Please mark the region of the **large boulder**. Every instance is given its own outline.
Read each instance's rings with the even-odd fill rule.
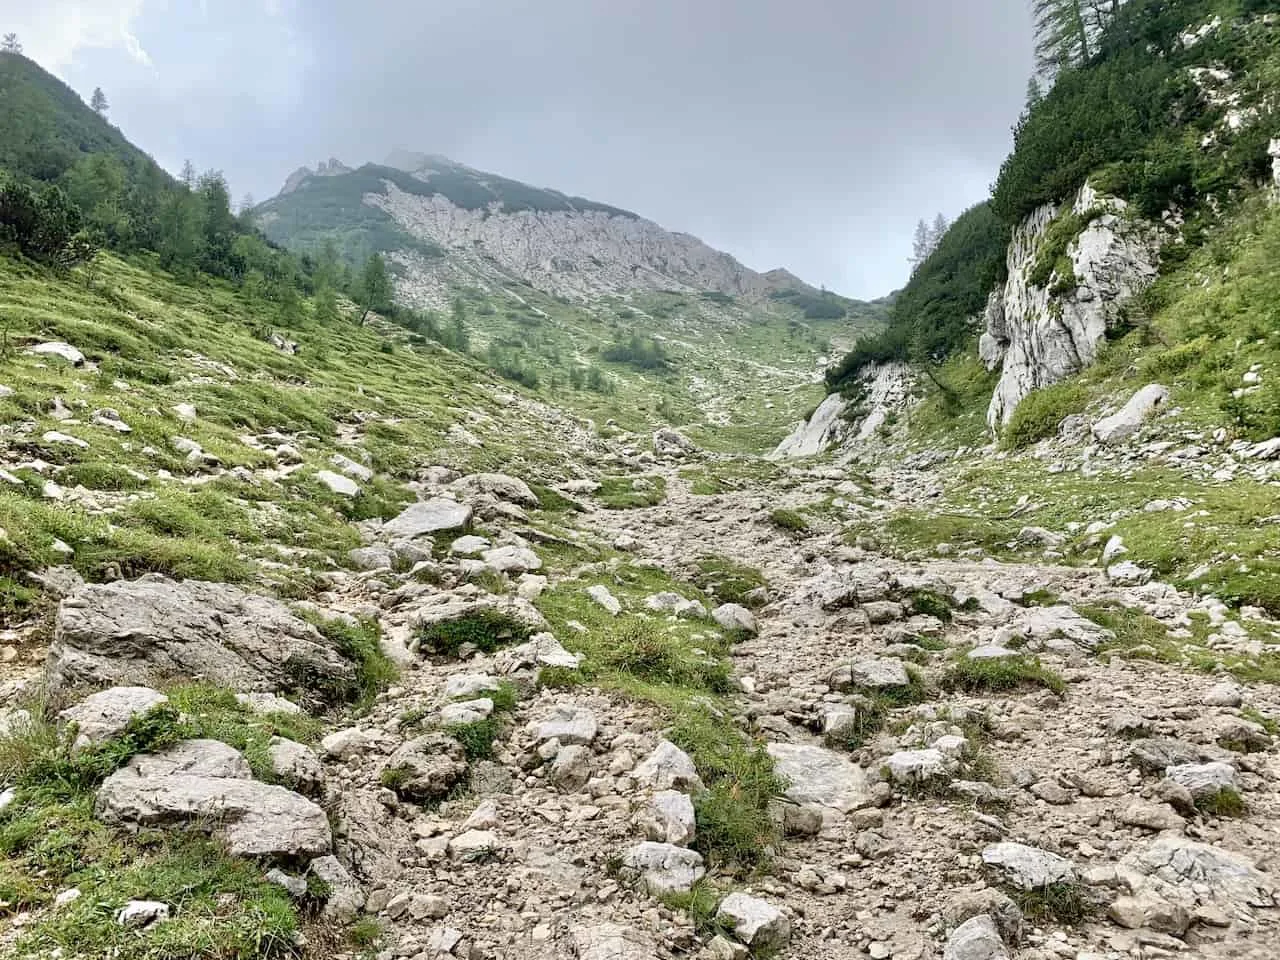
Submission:
[[[307,799],[283,787],[261,783],[249,778],[248,767],[234,750],[216,741],[186,741],[155,755],[139,755],[106,779],[97,793],[94,812],[104,823],[129,829],[189,827],[206,831],[223,842],[232,856],[309,858],[329,853],[333,839],[325,811]]]
[[[490,496],[502,501],[529,507],[538,507],[540,503],[539,499],[524,481],[511,476],[495,473],[480,473],[462,477],[451,484],[451,488],[465,495],[481,494]]]
[[[103,685],[153,676],[177,679],[210,679],[243,691],[296,691],[299,695],[330,702],[344,699],[356,691],[356,666],[314,627],[274,599],[245,592],[230,585],[193,581],[177,582],[156,574],[131,581],[86,585],[60,602],[47,671],[49,683],[54,689],[76,685]]]
[[[651,935],[642,930],[608,923],[575,926],[569,933],[576,960],[653,960],[657,955],[657,946]]]
[[[1159,384],[1149,384],[1135,393],[1120,411],[1097,422],[1092,428],[1093,435],[1101,443],[1118,443],[1136,434],[1143,424],[1169,397],[1169,388]]]
[[[688,792],[702,792],[705,788],[692,759],[676,745],[663,739],[650,755],[635,768],[631,775],[640,785],[659,791],[676,789]]]
[[[1129,855],[1121,861],[1119,868],[1122,879],[1138,894],[1146,893],[1192,908],[1208,903],[1248,918],[1254,908],[1272,908],[1277,906],[1277,885],[1273,879],[1259,870],[1253,861],[1241,854],[1165,833],[1148,847]]]
[[[409,540],[435,533],[462,530],[469,526],[473,512],[471,506],[442,498],[435,498],[413,504],[382,526],[379,533],[387,540]]]
[[[670,428],[661,428],[654,433],[652,438],[654,454],[659,457],[679,459],[699,453],[699,448],[690,439],[678,431]]]

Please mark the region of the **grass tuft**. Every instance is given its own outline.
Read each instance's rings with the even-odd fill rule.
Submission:
[[[1060,675],[1044,666],[1038,659],[1021,656],[977,660],[964,657],[953,664],[943,676],[942,685],[947,691],[959,690],[969,693],[1008,691],[1030,686],[1039,686],[1049,690],[1061,697],[1065,694],[1065,682]]]
[[[456,656],[462,647],[469,644],[486,653],[490,653],[504,646],[522,642],[528,638],[531,632],[528,626],[521,621],[501,611],[488,607],[483,607],[462,617],[421,628],[418,632],[418,638],[425,649],[440,655]]]

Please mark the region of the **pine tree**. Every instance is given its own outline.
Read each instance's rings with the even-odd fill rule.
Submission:
[[[370,312],[377,310],[385,310],[390,306],[392,295],[392,286],[385,262],[380,254],[374,253],[367,261],[362,274],[360,285],[361,296],[364,306],[359,326],[364,325]]]
[[[104,118],[109,108],[108,100],[100,87],[95,87],[91,98],[90,105],[93,111]]]
[[[1043,98],[1044,94],[1042,85],[1038,77],[1033,76],[1028,81],[1026,95],[1025,111],[1028,112],[1038,104]]]
[[[935,218],[929,233],[929,253],[932,254],[938,247],[950,227],[950,223],[942,213],[938,213]]]
[[[921,266],[931,252],[929,242],[929,225],[922,219],[918,221],[913,239],[912,255],[909,261],[913,274]]]
[[[242,198],[239,212],[242,216],[246,214],[254,208],[256,204],[256,202],[252,194],[247,192]]]
[[[193,164],[191,160],[187,158],[184,162],[180,175],[181,182],[190,190],[194,189],[196,180],[196,172]]]
[[[1063,70],[1082,65],[1089,60],[1096,51],[1097,38],[1112,18],[1120,5],[1120,0],[1031,0],[1036,42],[1035,51],[1038,67],[1043,74],[1050,77]]]
[[[19,42],[17,34],[12,32],[4,35],[2,43],[0,43],[0,49],[7,53],[21,54],[23,50],[22,44]]]

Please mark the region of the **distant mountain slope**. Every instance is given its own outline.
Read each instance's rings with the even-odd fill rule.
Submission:
[[[349,259],[357,260],[375,251],[389,254],[402,265],[403,296],[423,304],[442,303],[457,286],[478,281],[486,285],[517,279],[551,295],[582,299],[640,291],[712,292],[755,300],[792,288],[814,297],[823,295],[783,269],[760,274],[690,235],[670,231],[629,211],[480,171],[439,156],[395,151],[382,166],[369,164],[351,172],[334,174],[332,166],[290,177],[287,191],[257,208],[258,221],[271,239],[297,249],[315,249],[331,239]]]

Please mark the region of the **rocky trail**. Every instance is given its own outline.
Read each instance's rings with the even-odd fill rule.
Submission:
[[[236,854],[274,863],[270,876],[301,897],[319,879],[325,903],[304,936],[311,953],[341,951],[331,931],[368,913],[381,927],[369,956],[632,960],[769,956],[919,960],[1118,960],[1131,957],[1274,958],[1280,932],[1275,867],[1280,850],[1280,775],[1270,719],[1280,713],[1277,689],[1163,662],[1079,611],[1121,609],[1217,650],[1249,651],[1280,628],[1256,611],[1235,612],[1157,583],[1119,585],[1100,570],[962,559],[892,560],[843,543],[839,521],[812,513],[804,531],[783,529],[772,515],[864,491],[838,469],[802,469],[710,496],[695,495],[685,469],[704,454],[642,460],[620,446],[615,457],[665,480],[666,497],[654,506],[603,510],[582,480],[561,491],[581,507],[551,523],[520,479],[427,470],[416,503],[393,521],[364,521],[356,574],[337,573],[313,603],[288,606],[227,587],[146,578],[101,585],[67,583],[49,656],[49,680],[62,690],[215,675],[268,717],[299,708],[273,695],[305,684],[327,721],[312,747],[277,736],[270,741],[268,783],[225,743],[200,737],[136,756],[98,789],[97,816],[124,829],[201,826]],[[772,758],[782,794],[768,804],[770,852],[751,867],[735,864],[705,836],[710,770],[670,739],[672,718],[691,705],[725,718]],[[733,671],[727,694],[663,692],[594,663],[630,634],[597,639],[613,618],[688,642],[699,665],[723,642]],[[400,675],[356,713],[328,707],[351,678],[344,651],[298,615],[374,623]],[[166,699],[157,691],[118,685],[63,714],[88,741],[110,738]],[[711,556],[718,571],[759,571],[730,604],[690,587]],[[0,942],[11,944],[57,904],[15,914]],[[650,592],[649,573],[680,588]]]

